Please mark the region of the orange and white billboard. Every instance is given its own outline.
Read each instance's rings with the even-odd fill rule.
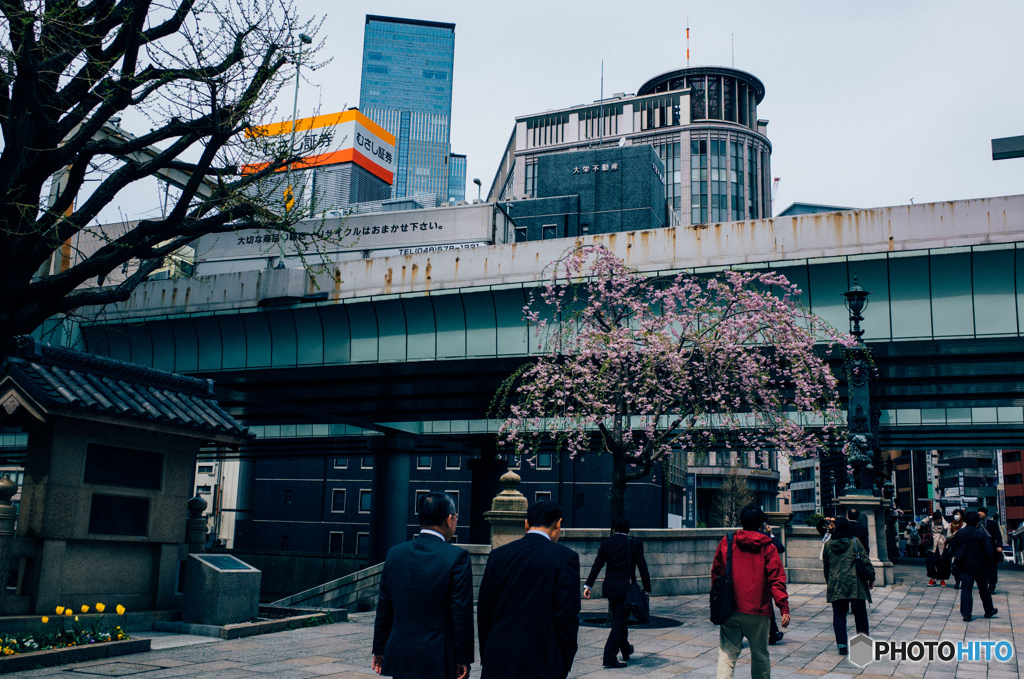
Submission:
[[[302,160],[292,165],[292,169],[303,169],[352,162],[373,174],[388,184],[393,183],[396,160],[394,136],[354,108],[341,113],[322,115],[296,120],[294,124],[294,151],[302,156]],[[250,128],[246,132],[247,137],[269,141],[280,155],[287,155],[293,132],[293,121],[278,123]],[[244,173],[253,173],[264,167],[267,163],[255,163],[242,167]]]

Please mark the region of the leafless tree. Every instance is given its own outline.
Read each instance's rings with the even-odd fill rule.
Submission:
[[[740,513],[743,508],[755,500],[755,493],[749,486],[744,475],[739,474],[739,465],[733,465],[723,481],[721,486],[714,496],[714,513],[717,525],[721,527],[734,527],[740,525]]]
[[[269,121],[275,95],[294,75],[299,53],[303,71],[317,66],[319,22],[300,19],[291,0],[181,0],[170,5],[147,0],[0,0],[0,128],[4,144],[0,159],[0,356],[8,350],[13,336],[31,331],[52,315],[124,300],[167,256],[202,235],[247,227],[293,231],[297,211],[286,212],[279,196],[267,195],[265,178],[297,159],[291,150],[244,138],[247,127]],[[177,178],[175,190],[167,192],[165,210],[157,217],[148,216],[114,235],[98,233],[98,216],[150,187],[152,178]],[[89,255],[51,267],[51,258],[83,233],[103,240]],[[96,286],[131,263],[131,273],[116,285]],[[242,173],[238,168],[255,160],[266,162],[258,172]],[[299,34],[315,36],[312,44],[300,44]]]

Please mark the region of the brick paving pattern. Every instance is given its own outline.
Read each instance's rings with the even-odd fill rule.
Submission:
[[[23,672],[21,677],[61,676],[65,677],[128,676],[150,679],[201,676],[205,679],[255,677],[293,679],[316,677],[366,679],[376,676],[368,665],[374,613],[353,614],[349,622],[228,641],[154,633],[154,651],[127,657]],[[1024,571],[1002,570],[995,602],[1000,614],[992,620],[980,618],[964,624],[959,613],[959,593],[951,588],[926,587],[923,566],[898,566],[897,575],[904,584],[876,590],[869,611],[872,637],[878,640],[1010,640],[1016,649],[1024,648]],[[771,647],[772,677],[916,677],[1019,678],[1017,655],[1008,662],[875,662],[862,670],[837,654],[831,625],[832,615],[821,585],[791,585],[789,589],[793,620],[782,644]],[[602,648],[608,633],[606,629],[581,627],[579,650],[570,676],[591,679],[639,677],[714,677],[718,654],[718,629],[707,620],[707,595],[653,598],[651,614],[681,620],[681,627],[630,631],[635,653],[626,669],[611,670],[601,667]],[[745,649],[736,668],[736,678],[750,677],[749,652]],[[600,615],[605,606],[604,601],[584,601],[584,611]],[[471,677],[479,676],[479,664],[473,666]],[[853,616],[848,618],[853,635]],[[974,607],[980,615],[980,601]]]

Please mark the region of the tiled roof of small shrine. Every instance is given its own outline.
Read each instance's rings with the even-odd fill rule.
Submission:
[[[176,373],[158,370],[38,342],[30,337],[18,337],[15,354],[4,358],[0,371],[0,378],[8,376],[50,412],[73,411],[162,424],[208,434],[217,439],[234,438],[240,442],[253,436],[219,405],[214,394],[212,381],[193,378]]]

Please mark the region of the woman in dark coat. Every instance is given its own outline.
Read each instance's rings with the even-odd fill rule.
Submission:
[[[833,606],[833,626],[840,655],[846,655],[848,651],[847,615],[852,607],[857,633],[869,634],[866,603],[870,597],[868,588],[858,576],[856,562],[858,557],[865,566],[873,581],[874,571],[863,544],[857,539],[851,537],[849,522],[845,517],[838,517],[836,521],[835,531],[830,541],[826,544],[822,558],[827,586],[827,600]]]

